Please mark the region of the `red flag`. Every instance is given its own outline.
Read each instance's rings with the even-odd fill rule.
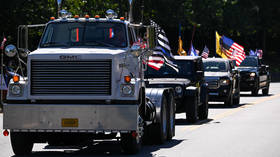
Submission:
[[[5,49],[4,48],[5,42],[8,40],[4,37],[2,42],[1,45],[1,50]]]

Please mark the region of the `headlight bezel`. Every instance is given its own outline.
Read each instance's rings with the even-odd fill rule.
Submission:
[[[255,72],[251,72],[249,76],[251,77],[255,77],[256,75],[256,73]]]
[[[132,84],[122,84],[120,88],[121,94],[121,96],[127,97],[128,96],[134,96],[134,92],[135,86]]]
[[[226,78],[221,78],[220,80],[220,84],[221,86],[225,86],[230,84],[230,79]]]
[[[175,87],[175,91],[177,94],[181,94],[183,90],[181,86],[177,86]]]
[[[12,96],[18,96],[19,97],[23,95],[23,86],[20,84],[10,84],[9,87],[9,94]],[[17,91],[18,89],[18,92],[14,92],[16,87],[17,89],[18,87]]]

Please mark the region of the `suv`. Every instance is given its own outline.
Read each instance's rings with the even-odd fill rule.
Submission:
[[[208,88],[206,82],[205,84],[203,66],[201,57],[183,56],[175,56],[175,63],[178,67],[176,68],[172,67],[167,64],[165,64],[158,70],[149,67],[145,73],[145,77],[147,77],[146,86],[151,88],[155,88],[162,87],[160,88],[169,87],[173,87],[175,91],[176,113],[181,113],[186,112],[186,119],[190,122],[195,122],[199,119],[208,119]]]
[[[252,95],[257,95],[259,90],[262,89],[262,94],[264,95],[268,95],[269,91],[270,82],[271,80],[269,72],[269,66],[267,65],[263,65],[260,59],[256,56],[247,56],[243,61],[238,68],[240,70],[241,80],[241,91],[251,91],[252,93]]]
[[[217,58],[209,58],[203,60],[205,75],[206,82],[208,83],[209,93],[209,100],[212,101],[221,101],[225,103],[225,105],[231,106],[234,105],[239,104],[240,100],[240,83],[239,74],[238,70],[234,68],[234,65],[232,61],[227,59]]]

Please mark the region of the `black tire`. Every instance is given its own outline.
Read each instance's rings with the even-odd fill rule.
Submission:
[[[267,87],[264,89],[262,89],[262,94],[266,96],[269,94],[269,90],[270,84],[268,83]]]
[[[140,136],[134,137],[133,138],[132,133],[122,133],[121,136],[121,143],[122,151],[123,149],[124,153],[131,154],[135,154],[139,152],[141,148],[142,140]]]
[[[197,96],[192,96],[194,97],[190,97],[186,98],[192,103],[186,103],[186,102],[185,100],[186,110],[186,117],[187,121],[193,123],[197,122],[198,118],[198,105]]]
[[[256,88],[251,91],[251,92],[253,96],[257,96],[258,94],[259,89],[257,88]]]
[[[203,102],[201,106],[199,106],[199,111],[198,115],[200,120],[204,120],[208,118],[208,110],[209,106],[208,101],[208,94],[206,94],[205,99],[204,101],[203,99]]]
[[[32,138],[32,136],[28,133],[23,133],[11,132],[11,134],[10,136],[12,148],[15,155],[27,155],[31,153],[32,152],[33,144],[34,144]]]
[[[167,135],[167,140],[171,140],[175,135],[175,106],[174,97],[171,93],[169,97],[169,102],[167,116],[168,114],[168,118],[167,122],[168,121],[167,125],[168,127],[167,132],[168,130]]]
[[[161,110],[160,114],[161,114],[160,118],[160,122],[155,124],[154,127],[154,129],[151,129],[155,131],[154,133],[156,140],[157,143],[159,144],[163,144],[167,139],[167,111],[166,113],[167,107],[167,100],[165,96],[163,96],[161,108]]]
[[[224,101],[226,102],[224,102],[226,106],[231,107],[233,106],[233,95],[232,94]]]
[[[235,105],[239,105],[240,103],[240,87],[235,95],[235,96],[233,100],[233,104]]]

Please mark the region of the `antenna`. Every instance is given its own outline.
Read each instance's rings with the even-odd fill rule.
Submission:
[[[141,11],[141,15],[142,13],[141,18],[141,23],[143,23],[144,9],[144,0],[142,0]]]

